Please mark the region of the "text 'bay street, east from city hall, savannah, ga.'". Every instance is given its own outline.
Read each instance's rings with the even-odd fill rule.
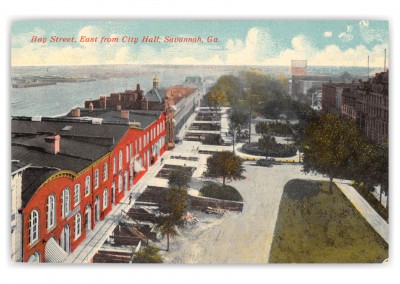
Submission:
[[[31,37],[31,43],[39,43],[43,44],[50,43],[101,43],[126,43],[137,44],[139,41],[143,43],[192,43],[217,42],[219,41],[217,37],[209,36],[204,39],[199,36],[195,37],[182,37],[162,36],[164,37],[156,36],[150,36],[146,35],[141,37],[141,39],[137,37],[124,35],[125,36],[99,36],[91,37],[83,35],[76,39],[75,37],[61,37],[53,35],[49,38],[45,37],[38,37],[36,34]]]
[[[382,263],[388,261],[389,229],[388,129],[389,125],[389,52],[388,21],[352,20],[326,21],[319,20],[185,21],[180,20],[70,21],[14,21],[11,30],[11,258],[13,262],[80,263],[176,263],[211,264],[326,263]]]

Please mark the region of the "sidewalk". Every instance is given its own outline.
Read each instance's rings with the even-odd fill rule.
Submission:
[[[146,188],[148,180],[154,177],[161,168],[162,166],[160,158],[130,191],[126,195],[119,203],[115,205],[111,212],[101,221],[96,223],[96,227],[88,233],[85,239],[67,258],[64,263],[86,263],[91,259],[113,231],[122,217],[122,210],[126,212],[133,206],[135,201]],[[171,153],[167,152],[161,157],[165,159]],[[129,195],[132,194],[132,201],[129,205]]]
[[[389,225],[368,203],[354,188],[354,187],[349,184],[349,181],[342,180],[334,181],[337,186],[366,220],[383,239],[389,244]]]

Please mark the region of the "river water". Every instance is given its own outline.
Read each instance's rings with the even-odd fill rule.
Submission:
[[[113,92],[123,92],[127,89],[136,89],[136,84],[140,83],[143,90],[148,91],[152,86],[152,76],[146,76],[148,77],[121,78],[99,79],[95,81],[71,83],[58,83],[54,85],[26,88],[15,88],[11,89],[11,95],[10,99],[11,105],[11,116],[32,116],[36,115],[47,116],[54,116],[67,113],[74,107],[84,107],[84,100],[95,99],[102,95],[108,95]],[[185,79],[184,77],[165,74],[166,75],[158,75],[160,82],[168,82],[169,85],[181,84]]]

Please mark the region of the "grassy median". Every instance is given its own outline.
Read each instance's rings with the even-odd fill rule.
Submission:
[[[381,262],[388,257],[388,245],[374,230],[335,185],[333,189],[333,193],[329,195],[328,182],[320,182],[294,179],[288,182],[285,186],[279,210],[269,261],[273,263],[368,263]]]

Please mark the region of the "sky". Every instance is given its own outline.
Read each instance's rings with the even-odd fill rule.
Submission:
[[[365,20],[361,19],[328,21],[314,20],[212,20],[206,21],[184,20],[86,21],[75,20],[61,21],[52,20],[42,21],[13,21],[11,31],[11,66],[86,65],[117,64],[163,64],[186,65],[276,65],[289,66],[292,60],[307,60],[309,66],[367,66],[369,55],[371,67],[383,67],[385,50],[387,50],[387,67],[389,60],[389,25],[387,21]],[[176,42],[178,43],[163,42],[166,36],[173,38],[201,38],[202,42],[188,43]],[[61,38],[74,38],[75,42],[50,42],[52,35]],[[144,36],[152,37],[159,36],[161,42],[141,42]],[[107,38],[116,38],[119,42],[100,42],[103,36]],[[94,42],[79,42],[83,36],[98,41]],[[123,42],[124,38],[137,38],[137,42]],[[206,41],[211,36],[211,42]]]

